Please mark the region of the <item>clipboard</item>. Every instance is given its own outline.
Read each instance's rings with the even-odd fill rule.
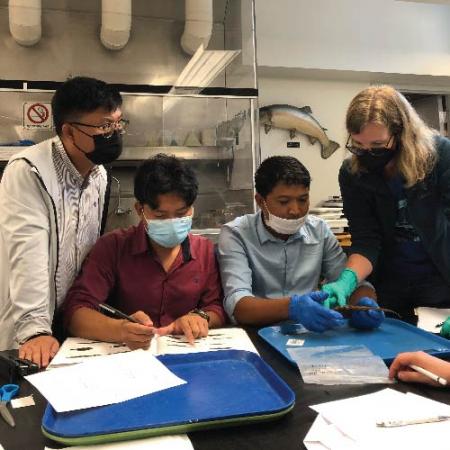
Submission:
[[[450,341],[440,336],[433,334],[397,319],[386,318],[378,329],[370,330],[357,330],[346,325],[343,327],[322,333],[306,332],[298,334],[282,334],[280,326],[265,327],[258,331],[259,336],[292,363],[296,365],[287,351],[288,339],[299,339],[304,340],[303,347],[351,345],[366,345],[374,354],[380,356],[388,366],[398,353],[416,351],[420,350],[441,358],[450,358]]]
[[[238,350],[223,350],[219,351],[176,355],[167,355],[158,357],[170,370],[188,382],[180,386],[112,405],[58,414],[49,404],[46,409],[42,421],[42,430],[45,436],[67,445],[88,445],[168,434],[184,433],[196,430],[213,428],[271,420],[283,416],[293,408],[295,401],[295,394],[285,382],[256,353]]]

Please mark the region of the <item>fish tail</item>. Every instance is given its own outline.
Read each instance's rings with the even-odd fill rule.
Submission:
[[[321,151],[321,155],[323,159],[326,159],[330,157],[340,146],[340,144],[334,141],[332,141],[330,140],[327,146],[323,146]]]

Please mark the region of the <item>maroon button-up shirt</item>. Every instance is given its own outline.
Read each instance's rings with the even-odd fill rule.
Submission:
[[[100,237],[85,260],[80,273],[68,293],[62,309],[64,324],[67,329],[74,311],[81,307],[97,309],[99,303],[105,302],[128,314],[141,310],[148,314],[156,327],[165,326],[196,308],[215,312],[225,322],[225,315],[222,303],[222,291],[219,272],[212,242],[203,237],[190,234],[182,244],[180,252],[167,273],[149,244],[144,223],[137,226],[113,231]]]

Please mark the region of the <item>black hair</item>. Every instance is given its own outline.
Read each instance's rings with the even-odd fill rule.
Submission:
[[[265,198],[274,188],[279,183],[290,185],[302,185],[305,187],[309,188],[311,180],[310,173],[302,163],[294,157],[288,156],[273,156],[264,160],[260,165],[255,174],[255,186],[256,192]]]
[[[57,134],[60,136],[63,124],[77,119],[80,114],[92,112],[99,108],[103,108],[109,112],[113,112],[122,105],[122,98],[119,92],[113,86],[108,84],[103,81],[87,77],[74,77],[63,83],[56,91],[52,99],[52,107],[53,121]]]
[[[198,190],[198,183],[194,172],[184,161],[172,155],[160,154],[146,160],[138,168],[134,180],[134,197],[142,204],[146,204],[153,209],[158,208],[158,196],[162,194],[173,193],[179,195],[185,202],[187,206],[191,206],[194,202],[197,196]]]

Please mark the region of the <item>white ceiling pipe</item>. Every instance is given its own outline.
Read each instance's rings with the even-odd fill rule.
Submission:
[[[213,16],[213,7],[212,0],[186,0],[185,5],[185,28],[181,40],[181,46],[186,53],[193,55],[202,43],[205,49],[207,48],[212,34]]]
[[[40,40],[42,32],[41,21],[41,13],[42,11],[41,0],[9,0],[9,26],[10,32],[14,40],[19,44],[25,46],[31,46],[35,44]]]
[[[130,37],[131,23],[131,13],[132,11],[131,0],[102,0],[102,20],[100,38],[103,45],[110,50],[120,50],[126,45]]]

